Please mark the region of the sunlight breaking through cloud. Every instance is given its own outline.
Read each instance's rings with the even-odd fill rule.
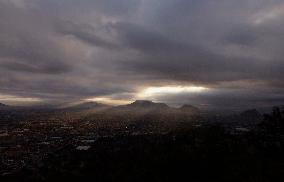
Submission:
[[[149,97],[157,95],[168,94],[172,94],[189,93],[198,93],[206,91],[210,90],[209,89],[209,88],[198,86],[164,86],[162,87],[151,87],[147,88],[140,93],[139,95],[143,97]]]
[[[18,104],[22,103],[26,105],[34,103],[37,103],[42,102],[42,99],[38,98],[24,97],[22,97],[11,95],[0,94],[0,102],[5,102],[6,104],[6,102],[13,105],[14,104]]]
[[[90,98],[85,100],[85,101],[92,102],[96,102],[105,104],[110,105],[120,105],[127,104],[131,101],[117,99],[113,99],[108,97],[99,97],[95,98]]]

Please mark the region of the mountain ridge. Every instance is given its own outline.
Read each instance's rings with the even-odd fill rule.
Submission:
[[[137,100],[135,101],[130,104],[129,104],[125,106],[132,107],[145,107],[143,108],[150,107],[165,108],[169,108],[169,106],[167,104],[163,103],[156,103],[152,101],[146,100]]]
[[[101,107],[107,107],[109,106],[98,102],[94,102],[90,101],[91,102],[85,102],[74,104],[69,105],[61,107],[60,109],[75,110],[84,110],[93,109]]]

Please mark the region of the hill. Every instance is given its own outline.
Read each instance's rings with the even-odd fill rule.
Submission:
[[[65,104],[65,106],[61,106],[61,109],[76,111],[80,111],[87,110],[96,109],[104,107],[108,107],[108,106],[101,103],[95,102],[84,102],[82,103],[74,104],[70,104],[66,106]]]
[[[2,103],[0,103],[0,107],[6,107],[8,106]]]
[[[187,104],[184,105],[179,108],[182,112],[183,111],[195,113],[199,113],[200,111],[200,109],[191,105]]]
[[[162,109],[169,108],[169,106],[163,103],[155,103],[151,101],[145,100],[136,100],[136,101],[128,105],[125,106],[129,107],[133,107],[148,108],[153,108],[160,109],[158,108]]]
[[[154,128],[158,129],[165,128],[174,128],[179,126],[183,123],[190,123],[195,122],[198,115],[193,108],[189,109],[189,108],[182,110],[178,108],[173,108],[163,103],[156,103],[151,101],[145,100],[138,100],[130,104],[107,108],[91,114],[84,118],[86,120],[96,122],[96,124],[105,127],[109,126],[110,127],[120,128],[132,126],[133,127],[140,130],[143,130],[143,128]]]
[[[0,108],[1,110],[6,109],[10,108],[9,107],[8,105],[1,103],[0,104]]]

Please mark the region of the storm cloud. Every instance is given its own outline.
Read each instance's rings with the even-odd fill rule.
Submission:
[[[172,85],[177,86],[197,86],[209,88],[208,92],[195,94],[183,93],[166,95],[160,94],[148,98],[175,105],[186,103],[191,103],[202,106],[219,107],[256,106],[282,104],[284,97],[283,91],[284,49],[284,3],[280,0],[238,0],[219,0],[215,1],[205,0],[108,0],[104,1],[94,0],[1,0],[0,5],[0,95],[8,95],[20,98],[37,98],[43,102],[74,101],[98,97],[121,100],[135,100],[140,91],[147,88]]]

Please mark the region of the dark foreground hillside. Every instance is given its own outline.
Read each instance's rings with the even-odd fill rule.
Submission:
[[[87,148],[83,148],[79,150],[74,149],[71,145],[65,147],[46,157],[38,168],[31,169],[25,168],[14,176],[3,178],[5,180],[30,181],[138,181],[190,181],[247,182],[255,182],[284,181],[284,148],[283,115],[277,107],[271,115],[266,115],[263,121],[254,130],[241,133],[233,134],[227,131],[222,124],[206,125],[195,127],[190,129],[180,130],[165,134],[129,135],[124,135],[113,137],[101,138]]]

